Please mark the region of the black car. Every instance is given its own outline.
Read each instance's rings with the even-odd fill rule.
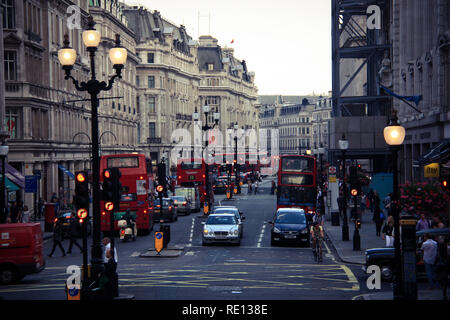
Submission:
[[[271,245],[274,245],[278,243],[283,243],[300,244],[308,246],[309,244],[309,236],[308,223],[303,209],[291,208],[279,208],[277,211],[272,221],[267,222],[272,225],[271,234]]]
[[[177,209],[175,206],[174,201],[170,198],[163,198],[163,203],[162,214],[161,211],[160,201],[159,198],[158,198],[154,200],[153,213],[153,221],[158,223],[161,219],[165,221],[170,220],[171,222],[179,220],[178,219],[177,213]]]
[[[70,221],[72,213],[71,211],[63,211],[58,215],[58,219],[62,221],[63,237],[66,238],[70,238]],[[87,224],[87,232],[88,236],[91,235],[91,226],[90,221],[85,221]],[[78,234],[77,232],[78,237],[82,237],[81,226],[81,225],[78,221]]]
[[[381,271],[381,277],[383,281],[391,281],[395,272],[394,265],[395,267],[395,249],[392,247],[386,247],[384,248],[375,248],[366,250],[365,255],[366,259],[366,263],[363,269],[365,272],[370,265],[377,265]],[[447,245],[450,241],[450,228],[446,228],[442,229],[429,229],[421,230],[416,232],[416,241],[417,245],[416,256],[416,269],[417,277],[425,277],[426,275],[425,267],[423,261],[423,255],[420,249],[423,242],[423,236],[428,233],[436,239],[438,237],[442,237]]]
[[[218,178],[213,186],[214,195],[215,194],[225,194],[227,189],[227,181],[226,179]]]

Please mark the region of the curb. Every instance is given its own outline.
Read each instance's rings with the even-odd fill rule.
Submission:
[[[334,243],[331,239],[326,231],[327,230],[324,230],[328,241],[326,242],[330,243],[333,249],[337,254],[340,261],[347,264],[357,265],[364,266],[364,263],[354,262],[348,261],[343,258],[339,252],[334,244]]]

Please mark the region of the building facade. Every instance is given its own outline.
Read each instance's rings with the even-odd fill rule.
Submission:
[[[314,108],[311,113],[312,131],[311,142],[311,146],[315,149],[322,147],[328,150],[329,146],[330,121],[332,114],[332,100],[331,95],[326,97],[320,96],[317,100]]]
[[[392,47],[391,64],[387,63],[388,74],[388,83],[392,83],[392,90],[400,96],[417,96],[422,95],[422,99],[418,105],[419,113],[400,100],[394,98],[393,105],[402,124],[406,129],[406,134],[403,146],[403,154],[399,163],[402,181],[423,180],[423,157],[441,143],[443,148],[439,151],[442,155],[436,154],[437,163],[445,164],[449,162],[450,116],[450,3],[446,1],[435,0],[429,1],[418,1],[392,0],[391,21],[392,25],[391,34],[393,46]]]

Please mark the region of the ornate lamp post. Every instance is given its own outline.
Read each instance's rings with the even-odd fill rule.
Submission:
[[[90,95],[91,104],[92,122],[91,128],[92,148],[93,198],[93,233],[92,257],[91,260],[93,280],[103,269],[100,221],[100,194],[99,177],[100,173],[99,150],[98,119],[98,96],[101,91],[107,91],[111,89],[115,79],[121,77],[121,72],[127,59],[127,50],[120,46],[120,36],[116,33],[115,47],[111,48],[109,52],[109,57],[117,74],[110,78],[107,85],[104,81],[101,82],[96,79],[95,68],[95,53],[100,42],[101,38],[100,32],[94,29],[95,23],[90,15],[87,29],[83,32],[82,37],[84,43],[90,56],[91,74],[91,78],[89,81],[80,83],[70,74],[77,57],[76,51],[70,47],[68,35],[64,36],[64,47],[58,51],[58,57],[64,71],[66,80],[71,79],[73,83],[78,91],[87,91]]]
[[[349,241],[349,231],[347,215],[347,195],[346,174],[346,166],[345,168],[346,160],[345,156],[346,154],[346,150],[347,150],[349,146],[349,142],[345,139],[345,134],[343,134],[341,140],[339,140],[339,147],[342,152],[343,164],[343,194],[344,198],[343,205],[343,216],[342,237],[342,241]]]
[[[401,285],[402,281],[401,262],[400,239],[400,225],[398,205],[399,198],[398,193],[399,186],[398,185],[398,170],[397,166],[398,158],[398,151],[400,150],[400,146],[403,142],[405,137],[405,128],[399,125],[395,109],[394,109],[388,124],[384,129],[384,138],[392,153],[393,183],[393,190],[391,206],[392,214],[394,218],[394,237],[395,259],[395,276],[393,288],[394,300],[402,299],[402,292]]]
[[[324,193],[323,186],[324,186],[323,175],[323,156],[325,152],[325,150],[323,147],[322,143],[320,143],[320,147],[317,150],[320,160],[320,179],[319,181],[320,185],[320,189],[322,193],[321,199],[320,200],[321,214],[324,215],[325,213]]]
[[[206,190],[205,200],[206,208],[204,204],[204,215],[208,214],[211,206],[210,196],[209,175],[209,168],[208,163],[209,159],[206,159],[205,164],[205,192]],[[208,133],[208,130],[213,129],[214,125],[209,127],[208,122],[208,116],[210,112],[210,107],[205,100],[205,104],[202,111],[205,115],[205,125],[201,127],[204,132]],[[220,119],[220,114],[217,109],[213,115],[214,121],[216,126]],[[200,115],[198,111],[196,106],[193,116],[194,121],[197,122],[200,120]],[[209,137],[207,135],[205,145],[205,149],[207,149],[209,141]]]
[[[234,158],[235,179],[237,193],[239,194],[241,193],[240,178],[240,165],[239,165],[237,160],[238,154],[238,146],[237,144],[238,140],[237,133],[239,129],[239,126],[237,122],[233,125],[234,133],[235,133],[234,140],[235,145]]]

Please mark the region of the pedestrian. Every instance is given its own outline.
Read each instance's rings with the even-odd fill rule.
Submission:
[[[256,195],[258,191],[259,183],[259,182],[257,179],[254,185],[254,194]]]
[[[394,245],[394,235],[393,237],[394,231],[394,221],[393,216],[389,216],[387,219],[386,223],[384,225],[382,232],[382,239],[385,240],[386,240],[386,247],[393,247]]]
[[[251,195],[252,193],[252,186],[253,182],[252,180],[248,180],[248,194]]]
[[[435,214],[432,219],[433,220],[431,224],[431,228],[436,229],[438,229],[445,228],[445,224],[442,221],[439,215],[437,214]]]
[[[50,202],[52,203],[56,203],[58,202],[58,198],[56,192],[53,192]]]
[[[24,223],[28,223],[29,222],[30,212],[28,206],[25,205],[23,208],[22,217],[22,221],[20,222]]]
[[[11,223],[16,223],[18,222],[19,214],[19,209],[17,201],[13,201],[10,208],[10,219]]]
[[[37,211],[38,215],[37,218],[40,219],[41,219],[43,211],[44,206],[44,202],[42,198],[39,198],[38,205],[38,213]]]
[[[361,196],[361,206],[360,204],[361,210],[361,214],[364,214],[366,207],[366,197],[367,197],[362,191]]]
[[[388,194],[383,201],[383,204],[385,208],[386,216],[390,216],[391,214],[391,193],[388,193]]]
[[[373,212],[374,208],[374,204],[373,200],[374,194],[374,190],[372,189],[370,189],[368,195],[367,195],[369,199],[369,207],[371,212]]]
[[[103,252],[103,260],[105,264],[108,263],[107,253],[110,253],[111,244],[111,240],[109,237],[105,237],[103,240],[104,249]],[[114,259],[117,264],[118,262],[118,256],[116,246],[114,246]]]
[[[272,180],[271,185],[271,193],[269,194],[274,195],[275,190],[276,186],[276,184],[274,180]]]
[[[77,241],[77,237],[79,236],[79,224],[78,220],[75,216],[75,212],[72,212],[71,215],[69,231],[70,240],[69,247],[67,253],[71,255],[72,247],[74,244],[79,248],[81,253],[83,253],[83,247],[79,245]]]
[[[344,217],[344,215],[345,199],[343,191],[340,191],[339,196],[337,200],[339,210],[341,217]]]
[[[62,227],[61,220],[57,219],[56,220],[54,224],[53,237],[53,247],[51,253],[47,256],[51,258],[57,246],[59,247],[62,252],[62,257],[66,256],[66,254],[63,245],[62,247],[63,235],[63,231]]]
[[[425,229],[430,229],[431,225],[430,223],[423,212],[422,214],[421,212],[420,217],[420,218],[416,225],[416,230],[419,231]]]
[[[424,234],[424,241],[420,249],[423,251],[423,258],[426,271],[430,288],[431,289],[434,287],[438,287],[438,282],[437,284],[435,266],[438,251],[438,247],[437,242],[432,239],[429,233]]]
[[[372,219],[374,222],[376,226],[376,236],[380,236],[381,230],[381,226],[382,226],[384,221],[384,217],[383,213],[378,205],[374,207],[373,217]]]
[[[323,219],[324,215],[320,212],[322,211],[317,211],[313,218],[313,223],[316,222],[321,226],[323,227],[324,223],[324,217]]]

